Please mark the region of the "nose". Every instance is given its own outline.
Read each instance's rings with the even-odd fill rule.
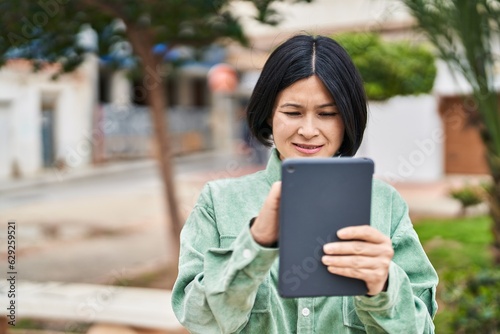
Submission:
[[[298,130],[298,134],[302,136],[307,139],[309,139],[319,135],[319,130],[313,118],[314,117],[306,117],[303,121]]]

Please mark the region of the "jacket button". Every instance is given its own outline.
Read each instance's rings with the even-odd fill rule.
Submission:
[[[301,314],[305,317],[309,316],[310,312],[311,311],[307,308],[303,308],[301,313],[303,313]]]
[[[243,252],[243,257],[247,259],[249,259],[252,255],[252,253],[250,249],[245,249]]]

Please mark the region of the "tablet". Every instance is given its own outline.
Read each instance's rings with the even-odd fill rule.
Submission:
[[[280,209],[279,262],[279,292],[282,297],[347,296],[366,294],[367,288],[364,281],[337,275],[330,273],[321,261],[324,244],[339,240],[335,233],[345,226],[370,225],[371,194],[374,165],[371,159],[343,157],[339,158],[300,158],[286,159],[282,164],[282,189]]]

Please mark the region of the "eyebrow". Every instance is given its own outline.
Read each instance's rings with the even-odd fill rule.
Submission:
[[[294,103],[286,103],[278,107],[281,107],[279,108],[290,107],[299,108],[303,107],[302,105]],[[337,105],[333,102],[329,103],[327,103],[316,106],[314,107],[317,108],[335,107]]]

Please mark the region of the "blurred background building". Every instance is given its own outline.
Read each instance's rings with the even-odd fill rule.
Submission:
[[[0,73],[0,179],[34,176],[48,169],[77,168],[115,160],[147,158],[155,154],[151,124],[140,80],[135,79],[127,63],[127,55],[121,54],[95,60],[90,55],[84,66],[74,73],[62,75],[57,81],[52,80],[53,69],[47,67],[36,73],[31,73],[27,62],[15,58]],[[241,15],[250,41],[250,48],[245,48],[235,43],[223,46],[214,46],[204,49],[202,53],[183,47],[175,48],[166,54],[163,73],[168,101],[168,115],[173,154],[181,154],[206,150],[231,150],[235,147],[252,146],[244,125],[244,109],[263,64],[274,47],[291,35],[301,32],[333,36],[342,32],[378,32],[385,39],[405,39],[417,42],[423,42],[423,36],[414,32],[414,20],[404,11],[400,2],[388,0],[356,0],[346,3],[338,1],[317,0],[311,4],[275,4],[283,20],[279,29],[259,24],[250,17],[254,14],[245,2],[234,2],[234,11]],[[461,97],[469,94],[470,90],[459,78],[455,80],[445,65],[438,61],[438,74],[433,91],[430,95],[394,98],[387,101],[370,103],[370,118],[364,142],[358,154],[373,158],[376,163],[376,174],[393,181],[434,181],[449,173],[483,173],[487,171],[483,156],[484,149],[476,129],[465,121],[468,113],[474,113],[473,109],[463,105]],[[228,63],[237,71],[238,85],[234,91],[219,93],[209,89],[207,76],[211,67],[220,63]],[[119,69],[110,65],[114,57],[118,57],[123,66]],[[159,53],[167,45],[157,45]],[[171,66],[180,59],[180,66]],[[259,163],[266,159],[261,157]]]

